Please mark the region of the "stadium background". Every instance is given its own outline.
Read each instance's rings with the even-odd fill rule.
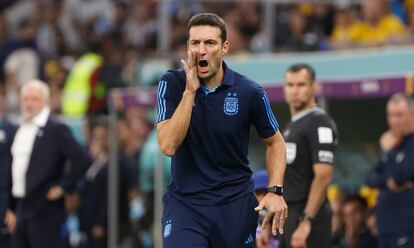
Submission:
[[[226,20],[231,49],[226,61],[232,68],[245,74],[261,83],[269,94],[273,110],[282,128],[290,118],[282,93],[283,75],[288,65],[295,62],[308,62],[315,67],[321,86],[317,101],[337,122],[340,135],[340,141],[335,168],[331,198],[335,198],[337,188],[345,195],[362,192],[372,203],[374,193],[363,188],[366,173],[378,157],[378,137],[386,129],[385,104],[388,96],[396,92],[413,93],[414,21],[414,0],[366,0],[375,5],[383,3],[383,11],[363,10],[361,1],[341,0],[312,1],[284,0],[214,1],[166,0],[162,1],[142,0],[39,0],[31,1],[3,0],[0,4],[0,51],[1,81],[6,87],[8,99],[4,111],[12,117],[18,116],[18,107],[14,98],[19,87],[25,79],[35,76],[44,79],[52,88],[52,109],[67,121],[79,141],[88,144],[85,128],[103,117],[108,124],[111,159],[108,204],[109,210],[108,247],[160,247],[159,222],[162,206],[160,198],[168,177],[167,159],[159,155],[153,133],[155,90],[158,78],[165,70],[178,65],[178,59],[184,57],[187,19],[193,14],[204,11],[215,12]],[[264,168],[263,147],[253,129],[250,156],[252,167],[255,171]],[[128,191],[127,226],[119,219],[121,209],[118,202],[120,183],[126,180],[131,181]],[[120,176],[119,157],[127,159],[129,178]],[[371,19],[390,17],[395,18],[386,25],[370,26]],[[94,64],[85,72],[85,62]],[[14,53],[25,48],[29,53]]]

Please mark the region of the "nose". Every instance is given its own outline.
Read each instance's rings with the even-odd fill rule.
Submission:
[[[293,86],[292,89],[292,93],[293,95],[297,95],[299,91],[299,87],[295,86]]]
[[[198,48],[198,49],[199,54],[203,54],[202,55],[206,53],[206,49],[205,44],[201,42]]]

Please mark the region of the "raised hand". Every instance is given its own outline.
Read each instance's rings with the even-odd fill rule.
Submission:
[[[402,137],[398,137],[395,133],[390,130],[389,130],[385,132],[381,135],[380,142],[381,149],[385,152],[387,152],[391,150],[400,142],[401,138]]]
[[[200,86],[200,82],[198,77],[197,66],[197,57],[196,52],[188,50],[187,55],[187,61],[183,60],[182,58],[181,62],[185,71],[186,77],[186,90],[193,92],[195,92]]]

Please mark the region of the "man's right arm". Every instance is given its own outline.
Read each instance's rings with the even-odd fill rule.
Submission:
[[[384,174],[384,170],[385,162],[380,159],[370,172],[369,172],[367,176],[366,181],[367,186],[372,187],[379,188],[381,189],[386,187],[386,178]],[[381,155],[384,156],[386,155]]]
[[[187,55],[188,57],[187,61],[181,60],[186,76],[186,87],[183,93],[181,100],[170,119],[162,120],[157,124],[157,137],[160,149],[166,156],[172,157],[183,141],[187,133],[189,126],[196,92],[200,85],[197,73],[196,54],[193,52],[188,51]]]
[[[381,188],[386,188],[387,175],[385,173],[385,169],[387,161],[387,153],[392,150],[399,141],[399,138],[394,135],[390,130],[388,130],[382,134],[379,140],[379,144],[381,149],[383,153],[380,155],[380,159],[369,173],[368,173],[366,181],[367,186],[372,187],[378,188],[383,189]]]
[[[175,111],[171,119],[165,120],[158,123],[156,127],[157,129],[157,136],[161,151],[167,156],[172,156],[176,151],[186,136],[191,118],[193,104],[195,96],[195,92],[185,90],[183,94],[181,101]]]

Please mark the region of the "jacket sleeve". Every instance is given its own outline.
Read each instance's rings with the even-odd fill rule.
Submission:
[[[106,229],[107,229],[107,210],[108,206],[107,202],[108,188],[108,169],[106,165],[103,169],[102,173],[98,173],[96,180],[98,180],[99,190],[101,192],[97,192],[102,196],[100,197],[101,203],[98,208],[97,211],[97,217],[94,224],[96,226],[100,226]]]
[[[69,167],[68,174],[67,172],[58,184],[66,191],[70,191],[74,189],[78,180],[84,177],[86,171],[92,162],[90,157],[86,149],[78,143],[71,133],[69,129],[65,124],[61,123],[58,129],[58,136],[59,144],[59,149],[68,162],[70,162]]]
[[[12,158],[11,149],[14,139],[15,135],[17,131],[17,127],[13,124],[10,125],[10,129],[8,132],[8,140],[7,144],[8,150],[8,154],[9,160],[7,165],[4,170],[5,176],[4,178],[5,180],[6,193],[5,204],[7,208],[12,210],[15,211],[16,204],[16,200],[12,195]]]
[[[10,165],[6,164],[0,164],[0,211],[0,223],[1,221],[1,224],[4,219],[5,214],[8,207],[9,198],[8,195],[8,176],[9,178],[8,168],[6,168]]]
[[[380,188],[386,188],[386,180],[385,167],[385,163],[384,158],[381,158],[376,164],[372,170],[368,173],[366,182],[367,186],[371,187]],[[382,157],[386,156],[387,155],[383,154]]]
[[[404,156],[404,157],[400,163],[396,166],[393,177],[397,185],[402,185],[409,181],[414,182],[414,153],[412,152],[413,146],[409,146],[410,149],[405,149]]]

